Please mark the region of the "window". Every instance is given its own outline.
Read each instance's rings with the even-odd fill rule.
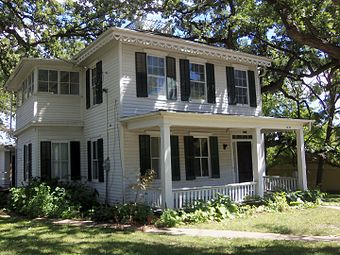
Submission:
[[[194,100],[204,100],[205,98],[205,88],[206,84],[205,77],[205,69],[204,65],[192,63],[190,63],[190,98]]]
[[[64,94],[77,95],[79,94],[79,73],[77,72],[69,72],[61,71],[60,74],[60,94]]]
[[[24,149],[23,154],[24,158],[23,163],[24,161],[24,181],[25,181],[29,180],[32,176],[32,144],[27,144],[29,145],[24,145]]]
[[[42,69],[38,71],[38,92],[48,92],[56,94],[60,93],[65,95],[79,95],[79,73],[77,72],[60,71],[50,70],[42,70]],[[32,93],[33,91],[33,85],[32,87]]]
[[[20,100],[21,100],[19,105],[23,104],[27,99],[31,97],[33,93],[34,83],[34,72],[30,73],[27,78],[23,81],[22,86],[22,90],[20,92]]]
[[[151,137],[150,142],[150,146],[151,164],[151,169],[153,169],[156,173],[156,178],[159,178],[160,164],[160,137]]]
[[[68,179],[69,171],[69,156],[68,143],[52,143],[52,172],[51,177],[54,178],[62,180]]]
[[[234,74],[235,90],[236,103],[239,104],[247,105],[248,103],[248,88],[246,71],[238,70],[234,70]]]
[[[38,91],[46,92],[50,92],[56,94],[58,93],[58,71],[50,70],[39,70],[38,75]]]
[[[97,141],[93,141],[95,142],[92,142],[92,179],[94,180],[98,180],[99,167],[98,154],[98,145]]]
[[[97,104],[97,86],[96,88],[97,82],[97,75],[96,77],[97,70],[98,69],[94,68],[92,69],[91,70],[91,83],[92,91],[93,105]]]
[[[193,138],[194,158],[194,167],[195,175],[196,177],[200,177],[209,176],[209,155],[208,142],[208,138]]]
[[[165,68],[165,59],[161,57],[149,56],[147,56],[147,75],[148,91],[148,95],[151,96],[165,96],[166,94],[166,89]]]

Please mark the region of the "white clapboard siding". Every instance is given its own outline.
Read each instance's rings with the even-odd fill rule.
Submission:
[[[32,96],[24,102],[21,106],[17,108],[16,113],[16,129],[18,130],[22,128],[28,124],[28,123],[33,121],[34,119],[34,109],[36,104],[36,100],[37,100],[36,96]]]
[[[120,87],[122,106],[121,115],[126,116],[142,114],[161,109],[166,110],[196,112],[205,112],[229,114],[252,115],[261,115],[261,107],[260,90],[258,82],[258,78],[256,75],[258,105],[257,107],[239,106],[230,106],[228,103],[228,98],[226,80],[226,66],[232,63],[202,59],[202,63],[207,62],[213,63],[215,67],[216,99],[216,104],[185,102],[180,101],[180,80],[179,59],[188,57],[185,55],[180,55],[176,53],[169,53],[171,56],[176,58],[177,88],[178,95],[177,101],[154,99],[156,98],[137,98],[136,95],[135,59],[135,52],[141,51],[145,50],[140,47],[128,45],[123,45],[122,50],[122,72],[121,89]],[[255,71],[255,66],[250,66],[249,69]]]

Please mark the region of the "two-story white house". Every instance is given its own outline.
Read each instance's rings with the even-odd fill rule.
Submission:
[[[136,182],[138,174],[153,168],[158,174],[151,189],[145,191],[144,198],[150,204],[178,208],[195,199],[210,199],[218,193],[228,194],[238,202],[248,195],[263,195],[264,188],[275,183],[287,188],[307,189],[303,129],[311,121],[291,119],[262,117],[261,99],[258,69],[270,66],[270,60],[266,58],[152,33],[113,28],[107,31],[68,62],[49,59],[22,59],[7,82],[6,88],[17,93],[18,102],[17,115],[17,154],[16,185],[26,184],[31,177],[39,176],[43,179],[58,178],[62,180],[82,180],[98,190],[101,199],[109,202],[134,200],[135,193],[130,186]],[[295,130],[297,139],[298,171],[297,178],[273,178],[265,176],[264,131]]]

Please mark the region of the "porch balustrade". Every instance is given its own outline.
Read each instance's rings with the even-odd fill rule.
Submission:
[[[297,189],[297,178],[291,177],[270,176],[269,176],[264,176],[264,191],[267,192],[271,192],[279,190],[292,191],[298,190]]]

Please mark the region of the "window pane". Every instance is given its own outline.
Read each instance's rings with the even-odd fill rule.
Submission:
[[[191,99],[204,99],[205,97],[205,83],[198,82],[194,82],[192,80],[190,84],[191,86]]]
[[[195,138],[194,137],[193,142],[194,156],[200,156],[200,145],[199,138]]]
[[[58,160],[59,158],[59,151],[58,144],[56,143],[52,143],[52,159],[54,160]]]
[[[70,94],[75,95],[79,95],[79,84],[71,83],[70,86]]]
[[[40,81],[38,83],[38,91],[47,92],[48,92],[48,82],[44,82]]]
[[[201,169],[200,162],[200,158],[195,158],[194,161],[194,166],[195,176],[201,176]]]
[[[154,96],[161,95],[165,95],[165,77],[162,77],[148,76],[148,91],[149,95],[156,95]]]
[[[92,73],[92,78],[91,85],[94,86],[96,85],[96,68],[92,69],[91,75]]]
[[[97,159],[97,142],[93,142],[93,159]]]
[[[63,179],[67,179],[68,177],[68,162],[66,161],[64,161],[60,163],[60,178]]]
[[[151,168],[155,171],[157,175],[155,176],[159,177],[160,161],[159,159],[152,159],[151,164]]]
[[[207,138],[201,138],[201,144],[202,156],[208,156],[208,143]]]
[[[98,179],[98,162],[97,161],[93,161],[93,179]]]
[[[151,157],[159,157],[159,149],[160,151],[159,145],[160,139],[157,137],[151,137]]]
[[[57,94],[58,90],[58,83],[56,82],[50,82],[49,85],[49,92],[51,92]]]
[[[58,73],[59,72],[50,70],[49,73],[49,81],[57,81],[58,79]]]
[[[203,158],[201,159],[202,169],[202,176],[209,176],[208,165],[208,158]]]
[[[69,94],[69,83],[60,83],[60,93],[63,94]]]
[[[73,83],[79,83],[79,73],[77,72],[70,72],[70,82]]]
[[[51,174],[52,178],[59,178],[59,162],[57,161],[53,161],[52,167],[52,171]]]
[[[41,81],[48,81],[48,70],[39,70],[38,75],[38,80]]]
[[[204,65],[196,64],[190,64],[190,80],[199,81],[205,82],[204,69]]]
[[[69,82],[69,72],[67,72],[61,71],[60,74],[60,82]]]
[[[61,143],[60,146],[60,151],[61,149],[60,156],[61,154],[60,160],[68,160],[68,144],[66,143]]]

